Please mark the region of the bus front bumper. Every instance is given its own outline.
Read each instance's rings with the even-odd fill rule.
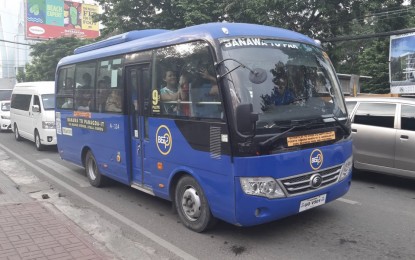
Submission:
[[[297,214],[301,212],[315,207],[313,203],[317,206],[326,204],[341,197],[348,192],[351,184],[351,173],[344,180],[318,190],[304,194],[289,197],[274,199],[269,199],[265,197],[251,196],[244,193],[237,177],[236,182],[236,219],[237,223],[233,223],[239,226],[252,226],[277,220],[288,216]]]

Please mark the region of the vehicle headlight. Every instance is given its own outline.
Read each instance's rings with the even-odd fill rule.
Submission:
[[[10,119],[10,116],[7,116],[3,115],[2,114],[1,119]]]
[[[341,170],[339,177],[339,181],[343,180],[345,178],[352,172],[353,164],[353,156],[350,156],[345,162],[342,167]]]
[[[246,194],[256,196],[261,196],[269,198],[277,198],[286,197],[283,191],[279,185],[276,180],[270,177],[254,177],[256,178],[248,177],[240,177],[240,181],[242,189]]]
[[[55,122],[53,121],[42,121],[42,128],[45,129],[54,129],[55,127]]]

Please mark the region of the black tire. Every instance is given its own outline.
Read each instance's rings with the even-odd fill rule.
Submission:
[[[38,151],[42,151],[44,149],[44,145],[42,145],[41,141],[40,136],[37,130],[35,130],[35,144],[36,148]]]
[[[183,176],[178,182],[175,191],[175,205],[179,216],[182,223],[188,228],[196,232],[202,232],[212,227],[216,222],[216,220],[211,213],[210,208],[207,201],[203,191],[198,183],[195,179],[190,176]]]
[[[85,161],[85,172],[88,179],[91,185],[95,187],[101,187],[103,186],[105,181],[105,177],[100,174],[96,160],[92,152],[88,151],[86,154]]]
[[[19,131],[17,126],[15,123],[14,128],[14,132],[16,142],[17,141],[21,141],[22,139],[19,133]]]

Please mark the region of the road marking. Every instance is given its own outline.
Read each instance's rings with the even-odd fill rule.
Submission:
[[[70,191],[76,195],[104,211],[108,214],[117,219],[121,222],[129,226],[135,230],[153,241],[171,252],[184,259],[195,260],[198,259],[172,244],[164,239],[153,233],[149,230],[139,225],[131,220],[127,218],[103,204],[88,196],[81,191],[75,188],[51,174],[12,151],[4,145],[0,144],[0,147],[18,159],[45,176],[60,185],[64,188]]]
[[[50,159],[40,159],[42,160],[37,160],[39,163],[53,170],[60,175],[71,180],[72,181],[76,183],[81,187],[91,187],[90,183],[81,177],[72,170]]]
[[[355,201],[342,198],[338,198],[340,199],[336,199],[339,201],[354,205],[362,205],[360,204],[362,203],[358,202]]]

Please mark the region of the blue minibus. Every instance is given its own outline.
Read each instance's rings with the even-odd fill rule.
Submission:
[[[351,186],[352,144],[350,133],[350,123],[340,85],[330,60],[317,41],[293,31],[260,25],[235,23],[209,23],[171,31],[159,29],[132,31],[75,49],[74,54],[64,58],[58,64],[56,74],[56,125],[58,150],[61,158],[84,167],[91,185],[98,187],[111,179],[172,202],[182,223],[191,230],[201,232],[213,226],[218,219],[239,226],[251,226],[272,221],[323,205],[345,195]]]

